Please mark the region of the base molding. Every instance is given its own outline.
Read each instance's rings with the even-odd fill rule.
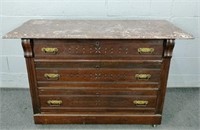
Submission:
[[[35,124],[161,124],[161,118],[162,116],[158,114],[154,115],[127,115],[105,114],[35,114],[34,117]]]

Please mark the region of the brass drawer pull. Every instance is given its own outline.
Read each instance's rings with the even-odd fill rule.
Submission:
[[[134,100],[133,103],[137,106],[146,106],[148,103],[148,101],[144,100]]]
[[[44,76],[47,80],[58,80],[60,76],[59,74],[45,73]]]
[[[58,48],[42,48],[41,51],[45,52],[43,53],[53,54],[57,54],[58,50]]]
[[[62,100],[49,100],[47,101],[48,105],[53,106],[60,106],[62,104]]]
[[[148,80],[152,77],[151,76],[150,74],[136,74],[135,77],[136,79],[141,80]]]
[[[138,48],[138,53],[141,54],[152,54],[154,52],[154,48]]]

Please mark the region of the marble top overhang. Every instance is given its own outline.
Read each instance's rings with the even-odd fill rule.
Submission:
[[[188,39],[193,38],[193,36],[185,32],[179,28],[175,26],[169,22],[164,20],[41,20],[30,20],[21,25],[21,26],[6,34],[3,38],[12,39],[26,38],[33,39]]]

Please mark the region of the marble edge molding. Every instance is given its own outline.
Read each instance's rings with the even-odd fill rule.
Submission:
[[[165,20],[69,20],[45,19],[31,19],[33,20],[29,20],[21,25],[15,29],[2,36],[3,39],[194,39],[193,35],[187,33],[181,29],[174,25],[172,23]],[[167,31],[171,30],[171,32],[166,32],[166,34],[162,34],[162,31],[156,34],[155,32],[145,34],[144,30],[142,30],[137,36],[137,32],[128,32],[127,31],[126,27],[124,32],[123,31],[123,25],[120,29],[122,30],[117,30],[115,33],[116,28],[113,29],[111,28],[110,32],[105,32],[111,35],[110,36],[106,34],[102,35],[98,35],[98,33],[95,34],[97,35],[85,35],[83,30],[80,34],[73,34],[65,35],[68,33],[62,33],[63,29],[62,31],[61,29],[55,30],[57,31],[59,30],[61,33],[56,35],[55,36],[53,30],[50,30],[46,35],[41,33],[35,33],[37,32],[31,34],[31,31],[28,31],[25,33],[28,28],[32,26],[42,25],[47,26],[45,22],[50,22],[47,24],[54,22],[80,22],[80,26],[75,27],[77,28],[82,26],[81,24],[84,24],[88,22],[106,22],[110,21],[115,22],[119,22],[119,26],[121,21],[122,22],[138,22],[140,25],[140,22],[146,22],[148,25],[148,22],[159,22],[165,25],[166,23],[166,28],[168,27],[172,27]],[[159,28],[153,27],[149,27],[153,30],[154,28],[158,29]],[[122,33],[127,32],[128,36]],[[70,34],[70,30],[66,30],[69,32]],[[128,34],[128,33],[132,33],[133,34]],[[22,32],[20,35],[20,31]],[[64,26],[66,26],[65,23]],[[63,25],[58,25],[61,26]],[[178,31],[173,31],[176,30]]]

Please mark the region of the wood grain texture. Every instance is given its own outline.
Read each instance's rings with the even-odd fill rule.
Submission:
[[[155,109],[157,97],[157,90],[153,90],[149,89],[145,90],[144,89],[138,90],[139,89],[134,90],[130,89],[118,89],[114,88],[110,89],[90,88],[91,89],[83,88],[72,88],[58,89],[54,88],[48,89],[50,88],[39,89],[39,96],[41,100],[41,112],[50,113],[63,113],[71,111],[79,112],[78,111],[98,112],[101,111],[112,112],[116,111],[117,112],[129,112],[127,111],[137,114],[151,113],[151,114],[155,113]],[[58,106],[52,106],[47,104],[48,99],[49,100],[62,100],[62,104]],[[143,100],[148,101],[148,105],[141,105],[137,106],[132,102],[136,100]]]
[[[67,96],[72,95],[86,95],[84,96],[91,95],[101,96],[106,95],[126,95],[139,96],[137,95],[144,96],[156,96],[158,91],[153,89],[143,89],[145,88],[138,89],[122,87],[118,88],[105,88],[95,87],[95,86],[91,88],[83,87],[59,88],[46,88],[48,87],[43,88],[39,88],[39,95],[69,95]]]
[[[114,59],[126,57],[130,57],[128,58],[134,57],[146,59],[150,58],[153,59],[153,58],[158,59],[162,57],[163,47],[162,45],[163,41],[161,40],[34,40],[35,46],[34,45],[35,58],[53,58],[51,57],[58,58],[72,58],[70,59],[77,58],[84,58],[88,59],[89,57],[97,59],[101,57],[103,59]],[[58,50],[57,54],[51,53],[46,53],[41,49],[44,48],[57,48]],[[139,53],[138,50],[140,48],[152,48],[155,50],[151,53]]]
[[[58,108],[52,107],[41,107],[41,114],[65,114],[71,112],[88,112],[90,115],[93,111],[93,113],[106,112],[113,112],[111,113],[115,112],[117,113],[121,112],[121,113],[125,112],[130,114],[139,115],[150,114],[154,115],[156,111],[156,108],[143,108],[127,107],[73,107],[73,109],[70,107],[62,107]]]
[[[65,96],[53,95],[48,96],[46,95],[44,96],[40,96],[41,106],[42,107],[53,107],[59,109],[65,107],[72,107],[70,108],[77,107],[97,107],[101,108],[106,106],[106,107],[110,108],[121,107],[135,108],[133,107],[140,108],[151,108],[155,107],[156,103],[156,96],[125,96],[113,95],[105,96],[93,95],[81,96],[83,95],[76,96],[78,95],[70,96]],[[48,99],[49,100],[62,100],[62,104],[59,106],[51,106],[47,104]],[[132,102],[135,100],[143,100],[148,101],[148,104],[144,106],[137,106]],[[73,109],[72,110],[73,112]]]
[[[115,113],[110,113],[112,114],[107,113],[101,114],[103,113],[95,114],[84,114],[78,113],[76,114],[38,114],[34,115],[35,123],[38,124],[160,124],[161,122],[161,115],[155,114],[157,115],[134,115],[127,113],[129,114]]]
[[[162,114],[164,103],[164,102],[166,91],[168,76],[169,72],[170,64],[171,59],[174,46],[174,42],[175,44],[174,40],[165,40],[164,43],[163,62],[161,70],[162,70],[160,80],[161,85],[160,88],[160,92],[158,93],[158,97],[159,97],[157,101],[157,112],[155,113],[159,114]]]
[[[30,58],[34,56],[33,53],[33,44],[31,40],[29,39],[22,39],[22,45],[24,52],[24,57],[26,58]]]
[[[91,88],[100,88],[98,89],[104,88],[108,89],[112,88],[119,89],[119,88],[123,89],[127,88],[132,89],[144,89],[142,90],[149,89],[158,90],[159,86],[160,88],[160,83],[158,82],[145,82],[141,83],[133,82],[101,82],[69,82],[71,81],[56,82],[52,81],[50,84],[49,81],[38,81],[37,84],[38,88],[58,88],[60,89],[67,88],[65,89],[77,87],[82,88],[86,88],[84,89]]]
[[[28,75],[29,82],[30,92],[32,98],[32,102],[33,110],[34,114],[39,113],[40,113],[40,102],[38,98],[37,84],[36,79],[35,69],[34,62],[32,56],[33,58],[33,53],[32,49],[33,47],[32,40],[28,39],[24,39],[22,40],[22,44],[24,51],[24,56],[26,60],[26,63]]]
[[[23,45],[27,63],[31,92],[33,103],[35,123],[40,124],[87,123],[98,123],[113,124],[117,123],[126,124],[161,124],[161,116],[163,107],[170,61],[173,50],[174,40],[104,40],[96,39],[90,40],[70,39],[37,39],[31,40],[25,40]],[[139,48],[153,48],[155,52],[151,53],[140,54],[138,51]],[[57,48],[58,52],[49,53],[45,53],[42,48]],[[140,79],[136,78],[136,74],[145,74],[150,75],[150,79]],[[148,105],[135,105],[133,101],[148,101]],[[61,105],[52,105],[47,102],[52,101],[62,101]],[[59,77],[51,79],[45,76],[51,74],[58,76]]]
[[[83,82],[139,82],[137,83],[146,82],[159,82],[160,72],[160,70],[158,69],[152,69],[154,70],[148,69],[129,69],[97,69],[99,70],[93,69],[60,69],[56,68],[54,69],[38,69],[36,70],[37,80],[40,81],[49,81],[50,84],[52,82],[50,81],[57,82],[67,81],[76,82],[76,81]],[[152,76],[148,79],[137,79],[135,76],[138,74],[149,74]],[[57,74],[59,75],[58,79],[53,79],[55,78],[50,79],[45,77],[45,74]]]
[[[36,124],[69,124],[78,123],[83,124],[87,123],[112,124],[160,124],[163,109],[170,63],[176,38],[185,39],[194,38],[190,34],[186,33],[167,21],[161,20],[30,20],[21,26],[5,35],[4,38],[21,38],[26,61],[31,94],[34,114],[34,119]]]
[[[41,68],[49,69],[58,68],[73,69],[77,68],[88,69],[90,68],[97,69],[105,68],[110,69],[110,68],[114,69],[114,68],[118,69],[122,68],[125,69],[160,69],[161,67],[162,61],[153,62],[149,61],[141,61],[143,60],[137,61],[128,61],[108,60],[95,60],[91,61],[81,60],[65,60],[61,61],[57,60],[47,60],[49,61],[41,60],[35,60],[35,63],[36,69],[43,69]]]

